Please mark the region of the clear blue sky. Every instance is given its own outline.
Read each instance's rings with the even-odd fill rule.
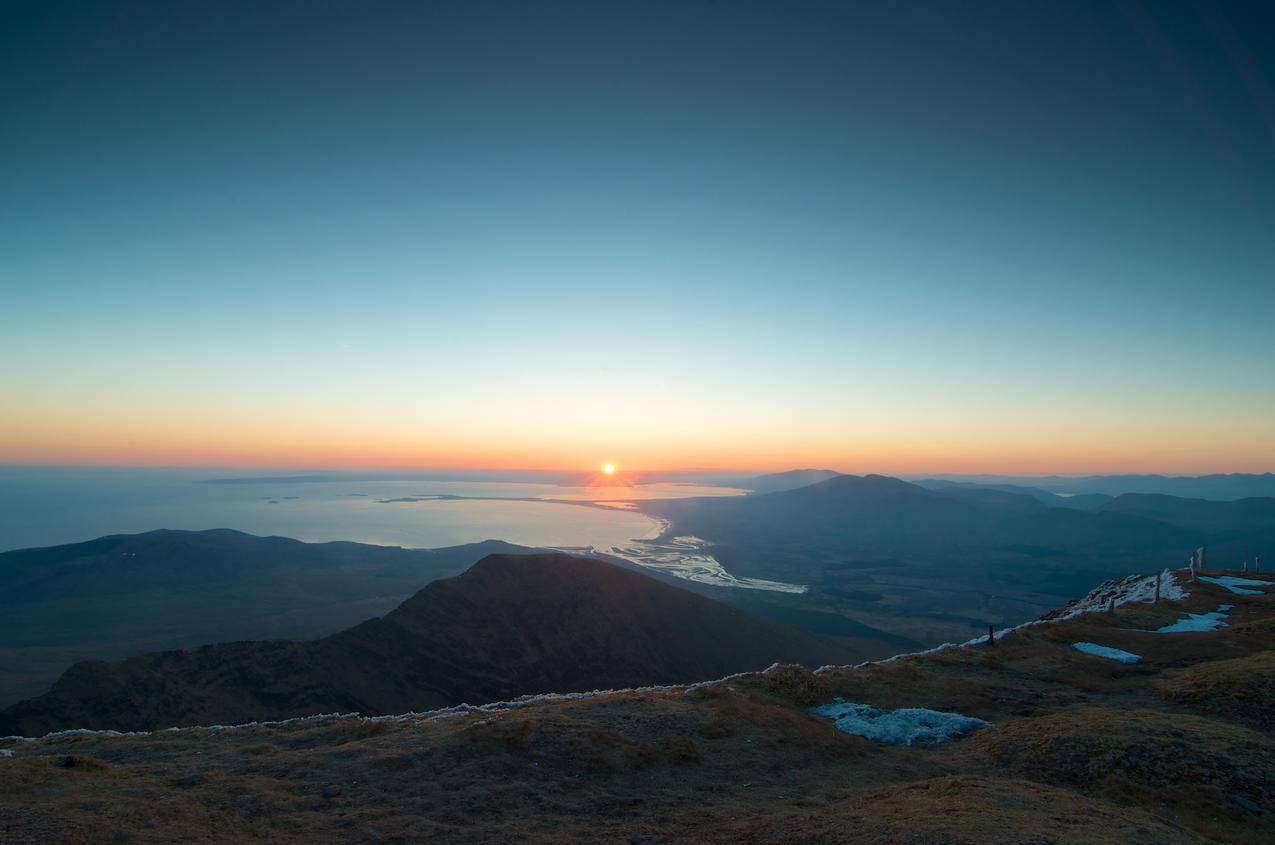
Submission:
[[[608,458],[628,467],[833,465],[844,470],[1256,470],[1275,466],[1275,30],[1267,4],[1126,3],[300,3],[220,4],[10,2],[0,14],[0,385],[0,462],[583,467]]]

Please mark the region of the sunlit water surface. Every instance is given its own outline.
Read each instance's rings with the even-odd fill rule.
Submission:
[[[279,535],[310,542],[342,540],[418,548],[432,548],[496,539],[527,546],[587,550],[614,555],[646,567],[696,582],[741,588],[801,592],[804,586],[731,576],[712,555],[704,541],[689,537],[658,538],[667,525],[637,510],[634,503],[644,499],[743,494],[744,490],[685,484],[574,486],[520,482],[385,480],[239,480],[232,484],[206,470],[92,469],[42,469],[0,468],[0,551],[77,542],[109,534],[138,533],[160,528],[198,530],[225,527],[260,535]]]
[[[632,508],[594,507],[538,501],[508,501],[502,499],[556,499],[586,503],[686,496],[736,494],[732,489],[660,483],[633,487],[573,487],[534,483],[403,481],[355,481],[208,483],[208,470],[16,469],[0,469],[0,551],[81,541],[108,534],[143,532],[159,528],[190,529],[231,528],[259,535],[282,535],[306,541],[345,540],[422,548],[446,546],[492,539],[537,546],[606,548],[656,536],[661,524]],[[447,496],[484,497],[492,500],[434,498]]]

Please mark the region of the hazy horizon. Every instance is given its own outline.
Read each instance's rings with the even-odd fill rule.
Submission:
[[[649,477],[668,481],[670,476],[693,476],[746,477],[806,470],[827,470],[848,475],[881,475],[909,479],[931,477],[995,477],[1028,479],[1049,477],[1074,478],[1132,475],[1155,475],[1189,478],[1217,475],[1275,475],[1274,468],[1236,469],[1222,468],[1183,472],[1153,467],[1123,470],[1105,469],[1074,470],[1028,469],[1017,471],[998,471],[995,466],[953,470],[939,468],[900,470],[876,467],[846,468],[825,463],[808,465],[788,464],[769,466],[692,466],[646,467],[618,466],[616,478],[602,479],[600,465],[544,467],[437,465],[411,466],[280,464],[57,463],[41,462],[0,462],[0,470],[151,470],[206,471],[220,477],[231,477],[243,473],[259,476],[266,474],[285,473],[296,476],[321,475],[383,477],[411,477],[477,476],[503,479],[524,476],[531,478],[596,478],[599,484],[617,484],[644,483]]]

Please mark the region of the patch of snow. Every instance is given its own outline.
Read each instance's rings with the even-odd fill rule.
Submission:
[[[1134,602],[1154,601],[1157,576],[1160,581],[1160,596],[1162,600],[1181,600],[1187,597],[1187,592],[1178,582],[1171,570],[1166,569],[1156,576],[1130,576],[1105,582],[1081,599],[1070,603],[1059,610],[1047,614],[1042,618],[1051,621],[1059,621],[1072,618],[1085,613],[1105,610],[1111,602],[1118,606]]]
[[[905,708],[886,712],[867,705],[848,702],[838,697],[833,703],[811,708],[807,712],[831,719],[838,730],[886,744],[911,746],[916,742],[943,742],[987,726],[991,724],[983,720],[958,714],[941,712],[922,708]]]
[[[89,729],[77,728],[58,731],[44,735],[41,739],[54,738],[62,738],[83,735],[126,737],[148,736],[153,732],[147,731],[120,731],[105,729]]]
[[[1158,575],[1144,576],[1133,575],[1105,582],[1081,599],[1072,602],[1037,619],[993,632],[996,641],[1025,628],[1068,620],[1087,613],[1105,611],[1111,602],[1118,606],[1135,601],[1153,601],[1156,579],[1161,581],[1161,600],[1183,600],[1189,595],[1177,581],[1173,570],[1166,569]],[[825,665],[815,670],[816,676],[832,670],[857,669],[879,664],[886,664],[909,658],[934,654],[951,649],[971,647],[986,643],[987,635],[981,635],[963,642],[949,642],[925,650],[903,653],[880,660],[872,660],[850,665]]]
[[[1215,577],[1200,575],[1197,579],[1221,586],[1238,595],[1264,595],[1261,591],[1246,588],[1256,586],[1261,587],[1270,586],[1271,582],[1226,575]]]
[[[1084,653],[1117,661],[1128,664],[1133,664],[1141,661],[1141,656],[1118,649],[1087,642],[1073,643],[1073,648]]]
[[[1223,604],[1216,611],[1201,614],[1189,613],[1183,618],[1169,625],[1156,629],[1160,633],[1199,632],[1212,631],[1228,625],[1225,621],[1227,614],[1234,606]]]
[[[13,757],[13,751],[8,749],[0,749],[0,758]]]

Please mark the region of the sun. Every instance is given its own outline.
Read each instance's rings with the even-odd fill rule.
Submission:
[[[612,463],[605,463],[602,467],[602,472],[606,475],[614,475],[616,471],[616,466]]]

